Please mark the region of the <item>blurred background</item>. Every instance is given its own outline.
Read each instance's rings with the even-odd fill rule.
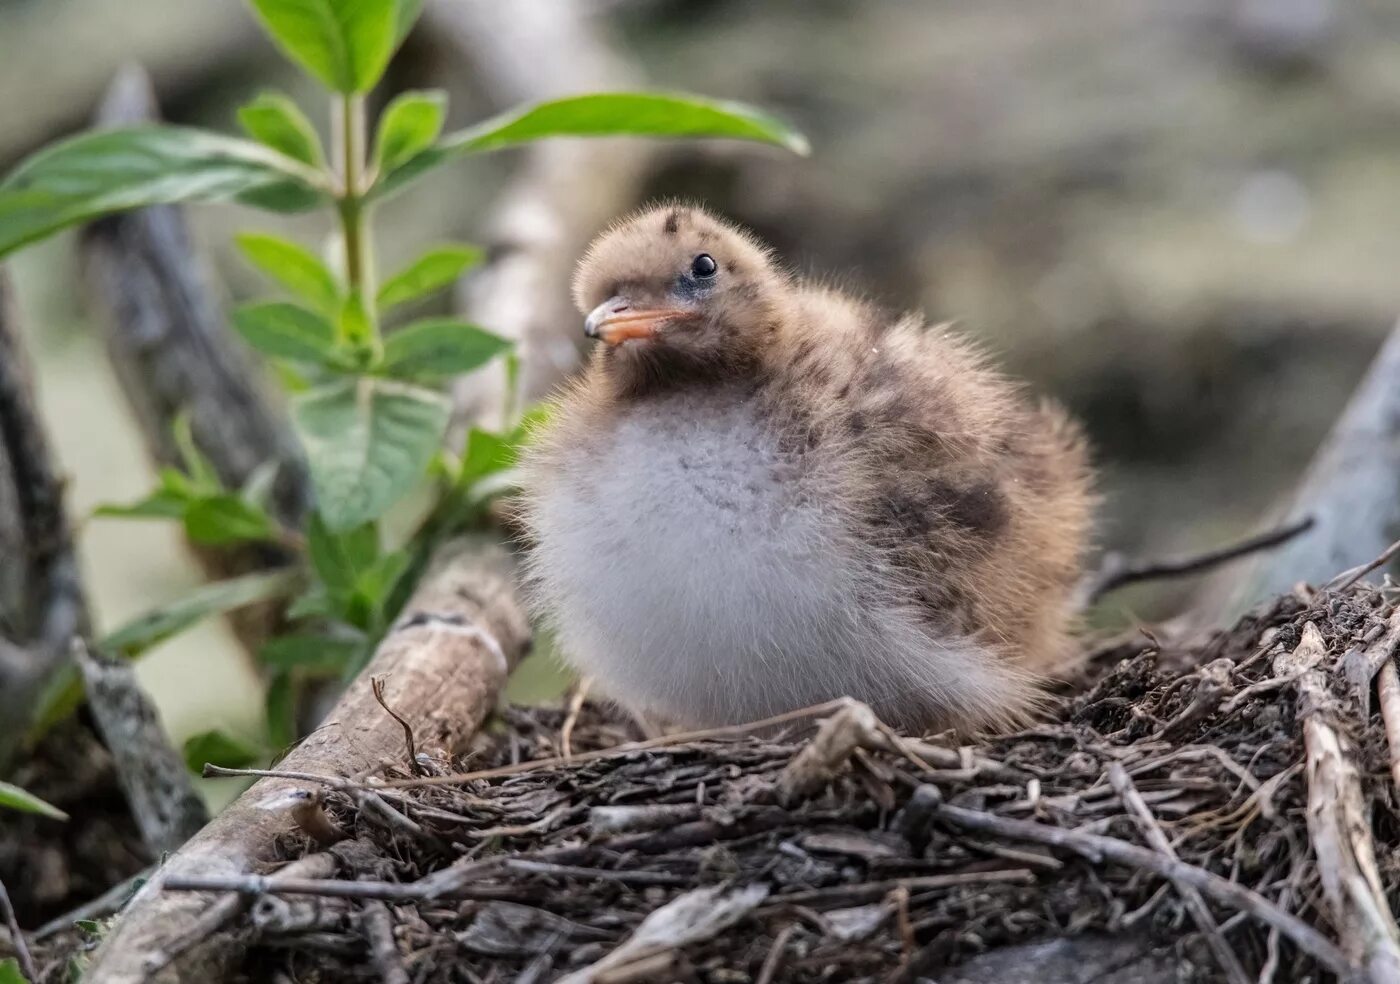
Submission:
[[[788,118],[813,142],[808,160],[742,146],[599,147],[586,169],[628,174],[610,193],[622,208],[662,195],[699,199],[753,227],[800,270],[856,287],[888,304],[959,322],[1018,375],[1069,405],[1088,426],[1103,473],[1102,546],[1144,558],[1193,551],[1260,528],[1303,469],[1400,310],[1400,5],[1384,0],[940,0],[611,0],[513,0],[511,35],[482,46],[459,19],[477,0],[429,0],[428,14],[396,60],[384,91],[438,85],[451,91],[451,126],[466,124],[528,95],[551,95],[613,79],[748,101]],[[264,85],[288,90],[316,116],[320,97],[262,38],[242,4],[217,0],[0,0],[0,168],[86,122],[118,67],[137,60],[153,74],[165,116],[177,122],[232,130],[236,106]],[[40,377],[42,406],[70,479],[73,514],[84,518],[98,502],[135,500],[152,482],[142,447],[83,306],[71,235],[18,254],[12,264]],[[176,638],[141,664],[176,739],[216,726],[254,732],[262,710],[256,681],[219,625]],[[453,238],[498,245],[502,232],[488,221],[524,161],[500,154],[457,166],[426,181],[378,215],[379,254],[388,266],[425,241]],[[84,520],[80,544],[103,628],[189,589],[198,575],[170,525]],[[268,216],[218,207],[188,212],[230,301],[263,289],[227,244],[231,232],[270,225]],[[1126,592],[1114,605],[1146,619],[1167,616],[1187,602],[1189,583]],[[537,286],[556,307],[566,302],[566,269]],[[284,226],[310,243],[327,230],[305,219]]]

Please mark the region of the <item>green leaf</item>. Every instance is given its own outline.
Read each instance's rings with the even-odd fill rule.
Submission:
[[[21,972],[16,958],[7,958],[0,961],[0,984],[30,984]]]
[[[239,202],[281,212],[306,210],[329,200],[329,186],[325,176],[260,144],[193,128],[147,126],[86,133],[52,145],[23,161],[0,185],[0,256],[68,226],[108,214],[151,205],[185,202]]]
[[[344,530],[379,517],[421,479],[442,438],[449,415],[449,403],[440,393],[379,379],[365,378],[334,383],[298,396],[293,411],[306,450],[321,515],[329,530]]]
[[[301,245],[276,236],[257,233],[244,233],[234,237],[237,244],[251,264],[299,298],[308,302],[319,312],[330,315],[339,310],[341,290],[336,278],[321,259]]]
[[[506,438],[494,433],[473,427],[469,432],[459,474],[459,482],[465,487],[487,476],[511,467],[516,459],[515,449]]]
[[[379,557],[379,540],[377,528],[373,522],[367,522],[346,530],[334,532],[327,528],[319,513],[313,513],[307,529],[308,554],[316,574],[332,593],[347,594],[352,591],[360,574],[371,567]]]
[[[396,16],[395,35],[395,46],[402,42],[410,32],[421,12],[424,0],[399,0]]]
[[[343,93],[367,92],[381,77],[396,44],[396,33],[399,27],[399,3],[394,0],[250,0],[268,32],[290,58],[330,88]]]
[[[404,92],[394,98],[384,110],[376,136],[373,157],[374,165],[385,170],[391,170],[429,147],[441,134],[446,114],[446,94],[439,90]]]
[[[279,93],[268,92],[261,94],[238,110],[238,119],[245,132],[255,140],[293,159],[317,168],[325,166],[325,159],[320,140],[312,123],[291,99]]]
[[[162,474],[162,481],[166,483],[166,487],[179,490],[188,497],[192,498],[201,494],[216,494],[222,490],[222,485],[216,469],[208,458],[199,448],[193,434],[191,418],[188,412],[180,411],[171,424],[172,437],[184,468],[180,484],[170,484],[172,480]]]
[[[333,363],[336,349],[336,328],[322,316],[308,309],[292,303],[274,302],[249,305],[237,309],[233,316],[234,327],[249,345],[265,355],[292,361],[325,364]]]
[[[145,519],[153,518],[172,519],[184,518],[189,502],[188,496],[171,492],[165,489],[159,489],[140,501],[127,504],[102,504],[95,509],[93,515],[99,517]]]
[[[776,144],[804,157],[811,150],[805,138],[779,119],[745,104],[681,94],[649,93],[600,93],[565,97],[513,110],[443,138],[434,146],[381,177],[373,194],[389,195],[429,169],[466,154],[495,150],[545,138],[561,136],[633,136],[742,139]]]
[[[181,599],[142,615],[120,627],[101,641],[98,646],[107,651],[134,657],[208,617],[287,594],[295,583],[295,571],[278,570],[246,575],[228,580],[202,585]]]
[[[303,670],[314,673],[339,673],[346,665],[355,660],[366,645],[365,639],[346,638],[311,635],[293,635],[272,639],[259,650],[259,660],[265,665],[279,671]]]
[[[476,369],[510,348],[511,342],[474,325],[449,319],[430,319],[413,323],[390,334],[385,341],[381,369],[386,374],[398,378],[428,380],[441,379]]]
[[[43,800],[20,787],[0,780],[0,806],[22,812],[37,814],[59,820],[69,820],[67,814]]]
[[[263,751],[244,740],[217,729],[213,729],[192,736],[184,742],[183,750],[186,763],[191,772],[200,773],[206,763],[226,768],[245,768],[255,763],[265,756]]]
[[[237,495],[226,493],[203,498],[190,503],[184,517],[185,532],[193,542],[208,545],[222,545],[239,542],[273,540],[277,535],[277,526],[264,510]]]
[[[387,279],[378,292],[377,303],[380,310],[386,310],[447,286],[484,257],[485,251],[475,246],[450,244],[431,248],[410,264]]]

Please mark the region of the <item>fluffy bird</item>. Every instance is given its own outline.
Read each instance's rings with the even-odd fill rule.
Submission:
[[[579,265],[573,289],[587,335],[599,341],[584,372],[563,394],[522,462],[522,508],[534,602],[553,625],[564,657],[608,696],[648,718],[690,727],[743,723],[846,695],[868,702],[887,722],[911,732],[1009,727],[1034,709],[1042,682],[1068,658],[1073,588],[1080,573],[1092,506],[1090,473],[1081,433],[1057,407],[1029,399],[946,326],[898,315],[786,271],[752,235],[699,208],[667,205],[627,218],[597,238]]]

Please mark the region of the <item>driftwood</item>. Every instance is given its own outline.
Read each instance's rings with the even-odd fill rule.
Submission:
[[[459,753],[490,711],[510,669],[529,645],[529,627],[514,597],[509,558],[494,549],[473,553],[459,543],[444,549],[365,670],[342,697],[326,721],[287,755],[281,764],[289,771],[357,778],[397,761],[413,772],[418,765],[406,759],[405,729],[412,733],[418,747],[437,755]],[[256,783],[165,864],[137,896],[96,955],[85,981],[97,984],[151,980],[214,980],[239,947],[235,939],[214,934],[219,920],[235,917],[240,909],[223,896],[163,894],[162,885],[168,879],[197,874],[240,875],[261,870],[278,857],[279,843],[297,834],[296,807],[305,802],[302,783],[269,776]],[[377,804],[379,821],[412,831],[418,825],[374,795],[360,801]]]
[[[633,205],[656,149],[643,141],[574,141],[550,141],[534,145],[486,224],[489,261],[463,281],[458,302],[468,317],[515,342],[520,364],[520,397],[526,404],[545,395],[579,365],[582,340],[579,317],[560,285],[567,284],[578,257],[598,230]],[[435,0],[426,7],[427,27],[434,38],[452,45],[475,70],[474,77],[501,106],[583,91],[636,88],[638,73],[607,45],[593,11],[576,0],[520,0],[506,5],[488,0]],[[458,424],[475,420],[494,421],[505,403],[505,370],[498,364],[459,381],[455,391]]]
[[[1210,585],[1204,598],[1225,598],[1226,605],[1203,603],[1202,615],[1232,618],[1262,599],[1288,591],[1298,582],[1318,584],[1339,572],[1370,560],[1395,539],[1400,526],[1400,327],[1398,323],[1382,346],[1343,413],[1314,457],[1286,511],[1286,523],[1315,519],[1313,528],[1270,554],[1262,556],[1239,571],[1228,581]]]
[[[180,466],[180,455],[173,436],[176,419],[187,417],[194,441],[228,488],[239,489],[270,462],[277,468],[271,503],[273,515],[289,528],[296,528],[309,505],[310,490],[299,446],[283,412],[269,398],[267,387],[245,349],[230,332],[208,266],[195,247],[180,208],[163,206],[103,219],[86,228],[81,245],[83,277],[89,303],[105,333],[108,352],[152,459],[162,466]],[[98,125],[125,125],[153,119],[157,113],[149,80],[139,68],[128,67],[116,78],[98,115]],[[288,551],[271,543],[235,548],[193,550],[210,577],[223,578],[288,563]],[[251,651],[269,634],[276,613],[268,606],[253,606],[230,619],[239,637]]]
[[[129,662],[89,653],[80,641],[74,641],[74,655],[84,680],[85,689],[96,726],[115,761],[118,775],[132,813],[153,861],[181,846],[208,822],[208,813],[203,800],[195,790],[181,754],[169,742],[154,705],[136,680],[134,669]]]
[[[6,723],[0,734],[0,771],[13,754],[28,728],[38,693],[66,660],[71,639],[88,631],[88,609],[63,500],[64,487],[35,403],[33,374],[20,337],[19,316],[5,272],[0,268],[0,557],[6,558],[0,565],[0,719]]]

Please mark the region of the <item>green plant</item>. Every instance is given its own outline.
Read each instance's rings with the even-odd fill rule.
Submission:
[[[0,781],[0,807],[18,811],[37,814],[60,820],[68,820],[67,814],[43,800],[18,786]]]
[[[395,614],[435,542],[481,519],[491,497],[509,484],[507,473],[541,411],[509,412],[503,431],[471,430],[460,458],[443,447],[449,411],[442,383],[504,355],[513,380],[515,364],[507,342],[478,326],[451,319],[420,319],[386,333],[381,327],[385,313],[446,286],[481,259],[481,249],[456,243],[435,246],[379,283],[375,270],[370,222],[377,206],[427,172],[457,158],[556,136],[726,137],[770,142],[804,154],[805,140],[774,118],[744,105],[662,93],[611,93],[580,95],[529,105],[444,136],[446,101],[441,92],[402,92],[388,103],[371,138],[365,100],[417,17],[422,0],[250,0],[262,26],[284,53],[329,90],[335,144],[328,155],[308,118],[283,94],[261,94],[238,113],[248,140],[186,127],[150,126],[87,133],[49,147],[21,163],[0,185],[0,256],[75,222],[141,206],[183,202],[234,202],[280,213],[324,208],[335,216],[335,259],[329,263],[305,246],[261,232],[240,235],[236,242],[248,262],[278,284],[290,299],[247,304],[233,313],[233,327],[250,346],[274,362],[292,394],[292,414],[309,466],[317,506],[304,531],[283,529],[266,505],[272,473],[259,473],[244,489],[225,489],[182,423],[176,426],[184,467],[161,471],[159,488],[138,503],[99,509],[101,515],[179,520],[191,541],[213,547],[272,540],[306,558],[297,577],[278,572],[217,583],[117,630],[99,645],[132,657],[202,617],[270,597],[289,598],[286,616],[298,633],[270,641],[259,655],[269,672],[269,744],[276,748],[289,741],[296,688],[308,677],[356,673]],[[403,543],[386,545],[382,518],[404,495],[426,483],[435,490],[425,518]],[[253,750],[225,735],[203,735],[186,752],[246,759]],[[53,686],[40,724],[61,714],[81,696],[74,675]]]

